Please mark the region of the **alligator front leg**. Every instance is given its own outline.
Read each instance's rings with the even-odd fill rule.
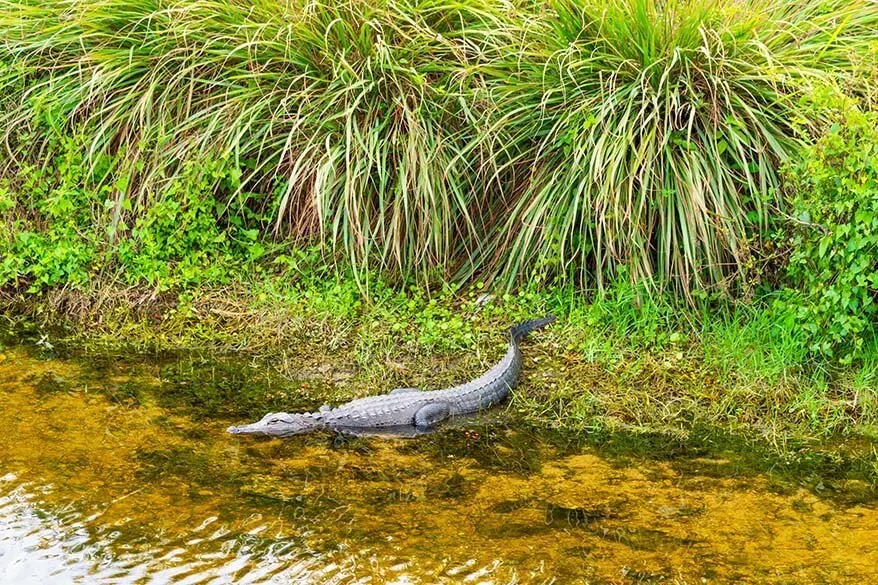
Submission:
[[[427,429],[431,428],[440,422],[450,417],[450,406],[446,402],[428,404],[420,408],[416,413],[414,419],[415,426],[421,429]]]

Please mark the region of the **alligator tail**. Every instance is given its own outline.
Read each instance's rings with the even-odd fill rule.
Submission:
[[[549,315],[543,318],[531,320],[521,323],[515,326],[509,331],[512,338],[516,343],[532,331],[542,328],[554,321],[556,317],[553,315]]]

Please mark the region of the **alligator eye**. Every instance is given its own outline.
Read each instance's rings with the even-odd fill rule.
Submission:
[[[273,413],[266,416],[265,424],[270,425],[274,424],[287,423],[291,422],[291,416],[286,413]]]
[[[280,413],[268,413],[261,419],[260,423],[267,425],[275,424],[281,421]]]

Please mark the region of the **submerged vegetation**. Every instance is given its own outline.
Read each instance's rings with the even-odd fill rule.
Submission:
[[[824,446],[778,456],[771,447],[730,442],[714,433],[688,441],[651,434],[580,435],[571,442],[556,432],[531,429],[515,417],[474,421],[411,441],[311,436],[291,441],[240,441],[221,429],[272,404],[296,404],[299,383],[285,382],[241,358],[132,357],[79,360],[34,355],[23,348],[0,346],[0,418],[5,440],[0,442],[0,510],[6,523],[0,544],[6,552],[22,541],[36,543],[12,558],[43,582],[139,582],[146,575],[205,582],[229,577],[247,583],[358,581],[449,584],[490,579],[497,584],[594,581],[624,585],[667,582],[756,583],[831,582],[840,574],[850,582],[870,582],[878,556],[871,537],[878,528],[876,453]],[[14,564],[5,553],[0,566]]]
[[[878,304],[878,113],[878,13],[873,0],[554,0],[545,2],[192,0],[0,0],[0,294],[6,313],[75,323],[90,336],[150,349],[195,345],[247,350],[277,359],[290,374],[316,347],[329,347],[363,386],[405,377],[409,385],[476,369],[494,356],[477,353],[499,327],[549,310],[562,317],[535,353],[549,369],[512,403],[540,422],[576,430],[626,429],[680,432],[697,425],[754,430],[776,440],[792,433],[875,432]],[[449,363],[448,374],[433,374],[435,358]]]

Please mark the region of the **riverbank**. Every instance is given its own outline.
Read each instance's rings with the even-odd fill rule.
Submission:
[[[505,330],[517,321],[551,312],[559,315],[558,322],[526,343],[524,376],[508,407],[531,424],[571,434],[654,433],[682,438],[707,429],[748,437],[775,446],[801,445],[833,437],[876,438],[878,354],[869,348],[859,364],[843,366],[815,360],[796,338],[797,328],[786,329],[765,304],[701,312],[642,299],[631,289],[619,288],[589,302],[584,296],[558,289],[550,293],[495,294],[477,286],[462,292],[445,291],[430,295],[418,286],[404,292],[376,284],[366,298],[353,279],[310,279],[274,272],[222,287],[191,289],[183,293],[95,283],[81,290],[56,289],[37,295],[3,293],[6,320],[41,344],[83,353],[195,351],[209,355],[240,354],[291,379],[321,380],[329,392],[313,399],[341,401],[404,386],[435,388],[469,379],[490,366],[505,350]]]

